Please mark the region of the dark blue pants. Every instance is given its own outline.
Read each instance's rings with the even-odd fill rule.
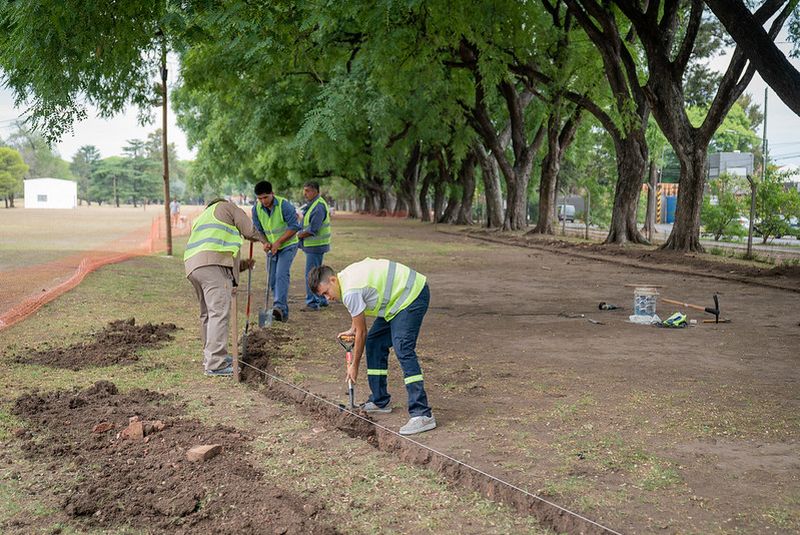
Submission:
[[[321,266],[323,262],[324,253],[313,253],[305,252],[306,261],[305,270],[306,300],[305,300],[307,307],[316,308],[322,307],[328,305],[327,299],[323,296],[318,296],[312,292],[308,284],[308,273],[315,267]]]
[[[370,401],[381,407],[387,406],[391,399],[387,389],[388,361],[389,349],[393,347],[403,372],[408,396],[408,411],[411,416],[431,416],[418,359],[415,349],[422,322],[429,306],[430,294],[427,283],[417,298],[407,307],[388,322],[382,318],[376,318],[368,333],[365,346],[368,371],[368,381],[371,391]]]

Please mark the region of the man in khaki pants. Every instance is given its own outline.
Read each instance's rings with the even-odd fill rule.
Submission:
[[[221,199],[212,200],[194,223],[184,256],[185,271],[196,292],[200,305],[201,335],[204,348],[203,366],[207,376],[229,376],[233,374],[232,359],[227,351],[228,337],[228,323],[231,307],[231,299],[239,278],[239,272],[253,267],[254,260],[240,261],[239,254],[244,239],[266,243],[266,238],[256,230],[247,214],[231,202]]]

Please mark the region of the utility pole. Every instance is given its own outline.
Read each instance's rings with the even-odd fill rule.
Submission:
[[[747,258],[752,258],[752,244],[756,207],[757,183],[753,177],[749,175],[747,177],[751,190],[751,199],[747,249],[746,254]],[[762,139],[762,183],[766,181],[767,165],[767,115],[768,93],[768,87],[766,87],[764,94],[764,121]]]
[[[161,53],[161,67],[162,127],[162,150],[163,170],[164,192],[164,201],[166,236],[166,249],[168,257],[173,255],[171,223],[170,202],[169,169],[167,126],[168,119],[167,114],[167,78],[168,74],[167,65],[166,36],[162,32]]]

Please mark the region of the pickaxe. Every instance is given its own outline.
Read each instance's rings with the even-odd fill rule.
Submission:
[[[714,323],[720,323],[720,309],[718,295],[714,293],[713,298],[715,304],[715,308],[701,306],[683,302],[662,298],[663,302],[677,305],[702,311],[714,315],[715,317]],[[724,323],[727,320],[723,320]]]

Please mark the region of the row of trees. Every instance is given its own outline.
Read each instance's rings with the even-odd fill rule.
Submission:
[[[123,149],[123,155],[102,158],[97,148],[90,145],[82,146],[74,155],[71,162],[64,161],[52,149],[45,138],[20,126],[5,140],[0,140],[0,197],[4,198],[6,208],[14,207],[14,199],[22,195],[24,179],[44,177],[51,177],[77,181],[79,203],[112,203],[118,206],[123,202],[135,205],[163,201],[161,169],[161,131],[157,130],[147,136],[147,140],[131,139]],[[172,195],[181,196],[194,193],[185,189],[185,178],[189,163],[177,160],[174,143],[169,145],[169,158],[174,177]]]
[[[112,203],[118,206],[122,203],[129,203],[135,206],[157,202],[163,202],[162,177],[161,131],[157,130],[147,136],[147,140],[131,139],[123,149],[123,156],[114,156],[102,159],[96,147],[88,145],[80,148],[74,156],[70,168],[77,180],[79,199],[88,203]],[[170,167],[175,178],[172,185],[172,196],[180,196],[184,194],[183,181],[185,174],[186,164],[177,160],[174,144],[169,145]]]
[[[470,223],[475,186],[480,183],[487,201],[487,225],[512,230],[526,228],[529,197],[539,204],[534,232],[551,233],[556,192],[570,180],[589,191],[605,179],[596,167],[610,146],[615,168],[608,180],[614,191],[608,243],[645,242],[636,222],[639,194],[668,143],[681,174],[676,221],[666,249],[697,250],[708,147],[760,64],[747,58],[768,47],[791,16],[791,36],[798,34],[797,0],[765,0],[751,13],[741,0],[730,2],[748,11],[747,25],[760,39],[748,49],[736,45],[726,71],[712,74],[705,60],[732,42],[702,0],[537,0],[467,0],[456,3],[440,0],[316,3],[282,0],[265,5],[239,1],[220,3],[151,0],[122,5],[108,0],[75,10],[78,0],[49,0],[33,9],[23,3],[6,3],[0,18],[0,67],[19,98],[35,101],[30,118],[57,136],[84,112],[82,98],[111,115],[129,101],[146,107],[155,101],[150,81],[158,67],[158,50],[167,45],[181,58],[182,81],[172,98],[191,143],[199,147],[195,177],[214,186],[229,180],[246,184],[267,176],[288,185],[310,178],[342,178],[357,188],[366,210],[399,209],[419,218]]]

